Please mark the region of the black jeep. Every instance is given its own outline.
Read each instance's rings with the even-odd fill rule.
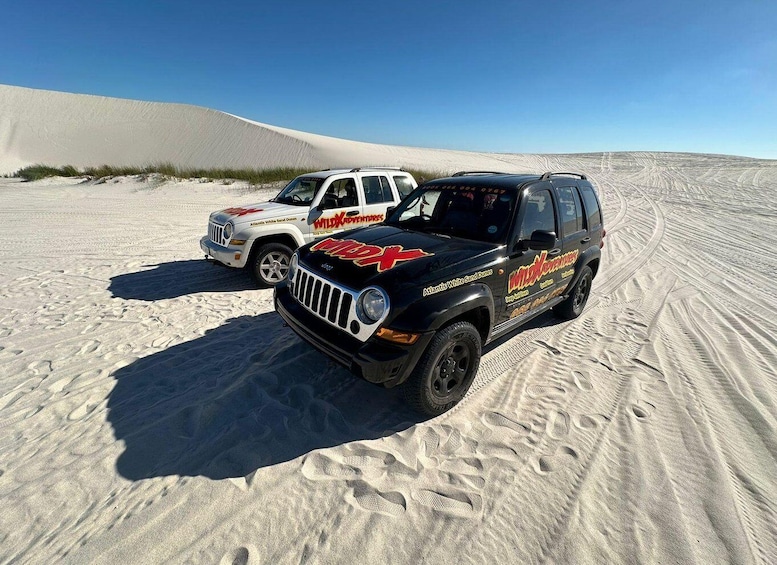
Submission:
[[[381,224],[343,232],[301,247],[292,258],[287,281],[275,288],[275,307],[287,324],[301,337],[366,380],[389,387],[401,385],[407,401],[425,414],[437,415],[449,409],[463,397],[475,378],[484,344],[515,329],[549,308],[564,320],[581,315],[599,267],[604,231],[599,201],[593,187],[584,175],[573,173],[546,173],[541,176],[478,172],[463,172],[423,184],[406,197]]]

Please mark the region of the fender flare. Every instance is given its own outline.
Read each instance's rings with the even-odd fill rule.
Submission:
[[[569,282],[566,290],[574,288],[580,278],[580,275],[583,268],[594,261],[600,260],[601,256],[601,250],[595,246],[591,246],[582,253],[578,258],[574,266],[575,274]],[[594,272],[594,277],[596,273]]]
[[[494,302],[491,290],[488,286],[482,283],[475,283],[453,289],[447,290],[433,296],[423,297],[419,296],[418,300],[410,304],[395,318],[388,325],[399,330],[414,331],[436,331],[443,327],[453,320],[473,310],[484,308],[488,313],[488,320],[484,321],[483,327],[478,328],[485,343],[494,319]]]

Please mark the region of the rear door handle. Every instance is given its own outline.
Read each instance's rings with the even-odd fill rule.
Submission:
[[[346,216],[353,217],[351,216],[355,216],[359,214],[359,210],[351,210],[346,213]]]
[[[584,244],[590,242],[591,240],[591,238],[590,237],[586,237],[582,239],[581,242],[582,243]]]
[[[561,249],[559,248],[555,248],[548,251],[548,255],[558,255],[561,251]]]

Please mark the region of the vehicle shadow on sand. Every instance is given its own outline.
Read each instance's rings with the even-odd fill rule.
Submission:
[[[173,298],[201,292],[225,292],[257,289],[257,285],[245,270],[233,269],[203,259],[193,260],[175,261],[144,266],[156,268],[129,273],[125,273],[111,278],[109,290],[114,297],[150,301]]]
[[[404,405],[396,392],[362,381],[297,338],[274,312],[253,317],[245,316],[231,319],[201,337],[141,359],[114,372],[116,383],[108,401],[108,420],[125,447],[116,464],[120,475],[132,480],[171,475],[204,476],[215,479],[245,476],[259,468],[287,461],[314,450],[357,440],[382,438],[426,419]]]

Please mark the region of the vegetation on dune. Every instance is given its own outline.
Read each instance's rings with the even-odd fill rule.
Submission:
[[[283,167],[267,169],[233,169],[229,168],[199,169],[189,169],[177,167],[168,163],[163,163],[141,167],[103,165],[98,167],[89,167],[79,170],[69,164],[60,168],[43,165],[33,165],[21,169],[10,176],[22,178],[26,181],[33,181],[55,176],[68,177],[85,177],[89,179],[122,176],[145,176],[156,174],[169,178],[190,179],[194,178],[221,181],[243,180],[252,185],[257,185],[291,180],[297,176],[311,171],[310,169]],[[406,169],[420,182],[443,176],[442,173],[416,169]]]

